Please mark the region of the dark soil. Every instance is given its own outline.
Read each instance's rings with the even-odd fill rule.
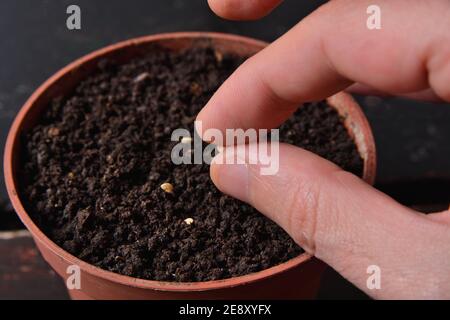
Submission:
[[[55,100],[36,127],[24,137],[24,153],[22,197],[34,219],[47,235],[66,250],[82,259],[107,270],[139,278],[170,281],[202,281],[227,278],[259,271],[289,260],[303,252],[284,231],[248,205],[220,193],[210,181],[208,165],[173,165],[170,154],[175,142],[171,142],[171,132],[178,127],[186,128],[193,132],[193,122],[197,114],[218,87],[243,60],[232,56],[219,57],[210,49],[195,49],[176,55],[156,47],[151,55],[120,66],[106,61],[100,64],[98,72],[80,84],[70,98]],[[323,103],[302,107],[282,129],[281,140],[296,144],[330,159],[342,167],[361,175],[362,162],[337,113]],[[175,187],[172,194],[164,192],[160,187],[163,182],[170,182]],[[183,221],[190,217],[195,221],[189,225]]]

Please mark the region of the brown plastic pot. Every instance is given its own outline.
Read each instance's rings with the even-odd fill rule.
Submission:
[[[177,33],[148,36],[119,43],[89,54],[64,68],[49,79],[30,97],[18,114],[10,130],[6,145],[4,163],[5,176],[7,188],[12,204],[25,225],[31,233],[40,251],[45,259],[64,280],[68,278],[67,268],[71,265],[79,265],[81,273],[81,290],[68,290],[71,297],[77,299],[241,299],[276,299],[315,298],[325,264],[306,253],[277,266],[253,274],[217,281],[190,283],[163,282],[138,279],[109,272],[82,261],[65,251],[48,238],[35,224],[26,211],[18,194],[18,167],[20,163],[21,135],[35,124],[52,99],[59,96],[67,96],[80,81],[95,71],[99,60],[109,58],[119,62],[124,62],[137,56],[151,52],[153,44],[158,44],[176,51],[192,46],[211,45],[219,52],[230,52],[241,55],[251,55],[266,47],[266,43],[256,40],[239,36],[213,33]],[[375,146],[370,127],[358,104],[347,93],[340,93],[328,99],[329,103],[336,108],[345,119],[345,123],[351,136],[355,139],[358,149],[364,161],[364,179],[369,183],[373,183],[375,175]]]

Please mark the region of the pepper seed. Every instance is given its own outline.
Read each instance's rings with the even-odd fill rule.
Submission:
[[[161,188],[161,189],[165,191],[167,193],[173,193],[173,189],[174,189],[173,185],[170,183],[164,183],[160,186]]]
[[[57,127],[53,127],[48,130],[48,135],[51,137],[55,137],[59,135],[60,131]]]

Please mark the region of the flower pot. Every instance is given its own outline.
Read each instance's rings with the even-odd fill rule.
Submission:
[[[40,251],[45,259],[63,279],[67,280],[73,273],[69,266],[75,265],[79,267],[81,278],[81,289],[68,290],[71,297],[78,299],[242,299],[278,299],[313,298],[317,292],[325,264],[306,253],[274,267],[248,275],[223,280],[191,283],[181,283],[144,280],[121,275],[106,271],[80,260],[59,247],[44,234],[31,219],[24,207],[18,194],[18,169],[20,162],[21,134],[35,125],[39,116],[54,97],[68,95],[79,82],[95,71],[98,62],[107,57],[120,63],[149,52],[155,43],[173,50],[180,50],[193,45],[211,45],[219,52],[229,52],[240,55],[251,55],[262,49],[267,43],[239,36],[211,33],[174,33],[143,37],[116,44],[87,55],[64,68],[49,79],[37,90],[25,104],[16,118],[10,130],[6,145],[4,164],[7,189],[12,203],[21,219],[31,233]],[[375,175],[375,145],[369,125],[357,103],[347,93],[340,93],[328,99],[329,104],[335,108],[344,117],[346,127],[353,138],[364,161],[364,171],[363,178],[369,183],[373,183]]]

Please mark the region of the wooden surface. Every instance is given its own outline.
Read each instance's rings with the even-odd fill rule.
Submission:
[[[31,237],[27,231],[21,231],[17,232],[0,232],[0,299],[67,299],[68,297],[64,285],[60,279],[41,257]]]

